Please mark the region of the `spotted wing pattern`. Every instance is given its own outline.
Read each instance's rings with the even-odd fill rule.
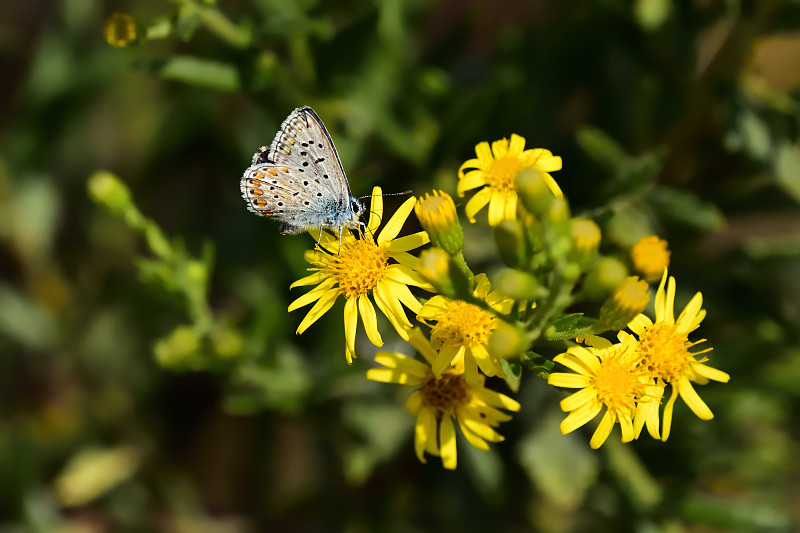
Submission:
[[[269,148],[263,147],[253,157],[251,166],[245,171],[240,184],[242,194],[250,211],[260,215],[273,217],[282,222],[281,233],[296,233],[317,227],[343,228],[357,226],[360,204],[351,195],[346,177],[334,145],[323,123],[311,108],[303,107],[295,110],[287,117]]]

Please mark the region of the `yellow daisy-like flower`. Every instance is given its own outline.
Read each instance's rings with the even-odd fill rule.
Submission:
[[[693,388],[692,381],[704,384],[711,380],[728,383],[730,377],[727,373],[703,364],[709,359],[705,357],[697,359],[699,355],[709,352],[711,348],[696,352],[689,351],[692,347],[705,341],[705,338],[694,342],[688,341],[688,335],[698,327],[707,313],[702,308],[702,294],[698,291],[675,320],[673,311],[676,287],[674,277],[669,277],[665,268],[655,299],[656,318],[655,322],[642,313],[627,325],[638,338],[638,352],[641,358],[641,366],[648,372],[648,376],[659,386],[671,385],[671,395],[664,407],[662,433],[659,438],[658,402],[649,404],[647,413],[638,420],[635,428],[637,438],[645,422],[651,436],[666,441],[670,432],[674,403],[679,395],[694,413],[703,420],[713,419],[713,413]],[[621,338],[626,338],[623,331]]]
[[[559,426],[563,435],[571,432],[595,418],[605,407],[606,411],[590,441],[590,446],[595,449],[601,446],[607,439],[615,424],[619,423],[622,433],[622,443],[635,439],[634,420],[637,414],[639,400],[652,392],[648,387],[646,371],[639,366],[640,358],[636,350],[636,342],[630,337],[624,341],[613,345],[605,339],[593,336],[591,347],[573,347],[553,359],[576,373],[551,373],[548,379],[549,384],[560,387],[581,389],[561,401],[562,410],[570,413]]]
[[[382,219],[383,205],[380,187],[374,187],[369,217],[364,238],[357,238],[349,230],[340,237],[327,233],[322,234],[319,247],[306,253],[305,259],[313,266],[307,270],[314,273],[295,282],[290,287],[318,285],[289,305],[289,312],[316,302],[299,325],[297,335],[302,333],[332,307],[340,295],[345,297],[344,319],[346,343],[346,358],[349,365],[355,356],[355,339],[359,314],[363,322],[368,337],[375,346],[382,346],[383,342],[377,327],[377,316],[369,295],[371,294],[382,313],[387,317],[401,337],[408,339],[406,329],[411,326],[403,306],[416,313],[423,307],[409,289],[409,285],[432,291],[433,287],[418,274],[419,260],[407,252],[429,242],[428,236],[424,231],[396,238],[416,202],[414,197],[407,199],[386,224],[380,234],[374,237]]]
[[[642,238],[631,249],[630,254],[634,269],[642,274],[648,282],[653,282],[659,279],[665,268],[669,266],[671,252],[668,248],[668,242],[654,235]]]
[[[482,187],[467,203],[465,211],[470,222],[475,222],[474,215],[489,203],[488,221],[491,226],[498,225],[501,221],[516,219],[518,197],[515,186],[515,180],[518,173],[525,168],[535,168],[541,171],[550,189],[556,197],[564,197],[557,183],[548,173],[562,169],[562,158],[553,155],[549,150],[539,148],[524,150],[525,139],[513,133],[510,140],[504,139],[493,142],[490,150],[489,142],[481,142],[476,147],[477,158],[467,160],[458,170],[459,181],[457,189],[459,196],[464,196],[465,191]]]
[[[510,415],[499,410],[518,411],[521,405],[507,396],[485,388],[482,376],[477,384],[469,384],[463,376],[463,366],[457,366],[449,369],[437,377],[431,367],[438,358],[438,354],[418,328],[410,330],[409,341],[424,358],[424,362],[398,353],[379,352],[374,360],[385,368],[371,368],[367,373],[367,378],[375,381],[410,385],[418,387],[405,404],[407,409],[417,419],[415,430],[415,452],[421,462],[426,463],[425,453],[441,456],[443,465],[446,469],[455,469],[457,464],[455,421],[469,444],[478,449],[488,450],[490,442],[500,442],[505,439],[495,431],[499,424],[511,419]]]
[[[491,312],[474,304],[459,300],[452,300],[438,294],[426,302],[417,314],[417,319],[431,327],[431,343],[438,355],[432,366],[434,374],[438,377],[452,364],[464,364],[466,380],[473,385],[479,382],[478,367],[487,376],[495,376],[506,377],[498,359],[487,350],[490,335],[496,328],[498,318]],[[484,301],[497,311],[507,315],[514,301],[499,295],[496,291],[490,293],[491,285],[485,274],[480,274],[475,277],[476,285],[473,295]]]

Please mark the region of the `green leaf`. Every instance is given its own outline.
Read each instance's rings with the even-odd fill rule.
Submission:
[[[628,157],[621,147],[614,140],[601,130],[591,127],[583,127],[577,132],[576,139],[577,142],[587,155],[599,164],[610,170],[616,170],[624,164]]]
[[[648,193],[647,199],[652,207],[665,218],[670,218],[683,224],[708,231],[723,229],[726,223],[724,216],[720,210],[715,205],[701,200],[696,196],[690,193],[666,187],[657,187]]]
[[[577,324],[583,316],[583,313],[574,313],[572,314],[564,315],[556,319],[553,324],[556,332],[562,332],[567,330],[571,328]]]
[[[161,68],[160,74],[163,78],[217,90],[226,91],[234,91],[240,88],[240,80],[238,72],[232,65],[225,63],[188,56],[174,56]]]
[[[551,373],[555,366],[553,362],[546,358],[534,352],[527,352],[521,356],[520,360],[523,365],[540,377],[545,378]]]
[[[800,146],[784,143],[779,146],[777,150],[775,168],[775,176],[778,183],[795,201],[800,202]]]
[[[596,453],[591,451],[581,432],[563,435],[559,431],[559,420],[562,415],[552,412],[538,425],[536,430],[528,434],[520,443],[519,448],[520,464],[541,493],[561,510],[574,510],[580,507],[590,487],[594,485],[599,469],[599,463]]]

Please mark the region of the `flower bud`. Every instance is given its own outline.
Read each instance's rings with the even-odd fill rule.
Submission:
[[[102,205],[114,214],[122,215],[132,205],[130,192],[127,186],[116,176],[110,172],[106,171],[98,171],[90,177],[87,185],[89,194],[95,202]]]
[[[622,329],[645,309],[650,299],[649,285],[635,276],[630,276],[625,279],[603,305],[600,311],[599,316],[601,323],[611,329]]]
[[[442,191],[433,191],[432,195],[426,194],[419,199],[415,206],[415,213],[423,228],[428,234],[433,245],[443,250],[452,256],[460,252],[464,245],[464,237],[462,228],[458,220],[455,205],[450,195]]]
[[[521,223],[516,220],[505,220],[492,228],[492,232],[499,255],[505,264],[511,267],[518,267],[524,264],[526,255],[525,232]]]
[[[186,366],[192,357],[198,350],[200,346],[200,336],[191,326],[178,326],[166,337],[158,340],[154,347],[154,351],[157,362],[163,367],[170,368],[181,368]]]
[[[598,299],[603,298],[612,293],[625,279],[629,275],[628,270],[624,263],[614,258],[604,257],[599,259],[587,274],[585,278],[583,288],[587,296],[592,299]]]
[[[115,12],[108,17],[102,28],[103,37],[109,45],[120,48],[125,47],[133,43],[137,40],[137,26],[135,20],[130,14]]]
[[[507,268],[500,271],[496,276],[494,286],[497,291],[504,296],[517,301],[532,301],[543,296],[543,289],[537,279],[529,273],[513,269]]]
[[[420,262],[419,273],[429,282],[442,294],[451,298],[455,297],[455,290],[451,274],[450,265],[450,258],[446,251],[439,248],[433,247],[422,251],[419,258]]]
[[[498,319],[494,330],[489,337],[488,349],[491,354],[501,359],[512,359],[518,357],[528,349],[529,342],[527,340],[525,333],[513,325]]]
[[[544,173],[535,168],[526,168],[519,172],[516,178],[516,188],[519,198],[526,209],[537,216],[546,213],[551,203],[556,197],[547,182]]]
[[[571,233],[573,241],[573,251],[574,257],[583,270],[588,269],[595,260],[601,237],[600,229],[595,222],[590,219],[582,218],[573,218],[571,222]]]

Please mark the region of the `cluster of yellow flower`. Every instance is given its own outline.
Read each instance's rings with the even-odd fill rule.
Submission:
[[[316,286],[291,304],[290,311],[315,303],[296,330],[299,335],[330,309],[340,295],[344,297],[345,354],[348,364],[356,357],[355,341],[359,315],[369,340],[378,347],[383,344],[372,299],[397,332],[421,354],[422,360],[391,352],[378,352],[374,361],[381,366],[367,370],[368,379],[416,387],[405,407],[416,417],[415,450],[422,463],[426,453],[441,457],[445,469],[457,467],[455,423],[468,443],[481,450],[504,439],[495,429],[521,407],[518,402],[485,386],[486,377],[499,377],[511,383],[523,364],[546,377],[553,386],[581,389],[562,401],[561,408],[568,413],[560,428],[565,435],[593,419],[606,407],[605,413],[589,444],[597,449],[619,421],[623,443],[638,437],[645,424],[653,438],[668,439],[673,407],[678,394],[702,420],[714,416],[690,384],[729,380],[727,374],[706,365],[697,357],[711,349],[692,353],[688,336],[704,318],[701,293],[696,294],[676,320],[673,313],[676,282],[665,273],[670,255],[665,242],[651,235],[631,249],[631,263],[648,281],[661,278],[655,301],[656,322],[641,314],[650,300],[647,283],[622,271],[621,276],[596,256],[602,233],[595,222],[585,218],[570,218],[566,200],[550,172],[561,170],[561,158],[544,149],[524,149],[525,139],[513,134],[510,139],[476,145],[476,158],[466,161],[459,170],[458,195],[480,188],[464,206],[469,221],[488,203],[488,219],[500,254],[510,267],[499,273],[493,292],[486,274],[473,275],[463,256],[464,236],[452,197],[441,191],[406,200],[378,233],[383,214],[381,190],[375,187],[365,231],[333,235],[324,231],[315,235],[319,245],[305,254],[312,273],[291,286]],[[596,320],[564,313],[566,309],[606,284],[605,301]],[[552,359],[575,373],[549,373],[554,364],[531,351],[539,340],[566,342],[567,351]],[[397,237],[413,209],[425,231]],[[409,285],[437,295],[421,301],[409,290]],[[672,388],[661,417],[659,413],[666,385]],[[616,330],[618,344],[597,335]],[[429,243],[433,245],[416,256],[409,252]],[[409,320],[406,309],[415,315],[417,327]]]

